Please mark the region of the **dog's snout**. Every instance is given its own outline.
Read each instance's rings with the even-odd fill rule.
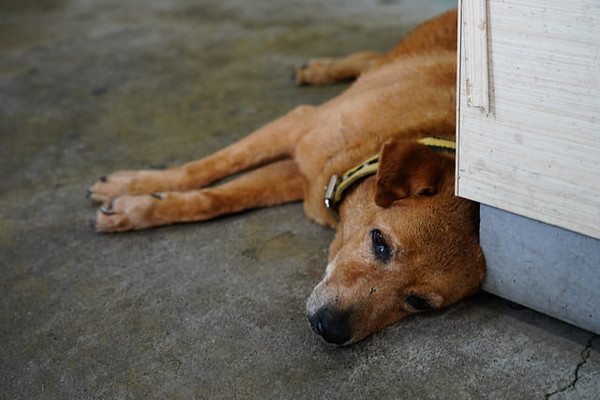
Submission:
[[[349,341],[352,335],[351,325],[348,312],[336,310],[328,306],[323,306],[313,314],[307,316],[312,330],[323,338],[326,342],[337,345],[342,345]]]

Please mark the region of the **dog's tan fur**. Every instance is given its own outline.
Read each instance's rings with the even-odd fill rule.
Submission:
[[[199,221],[247,209],[304,200],[305,215],[321,224],[333,225],[323,203],[324,188],[332,174],[341,174],[372,154],[383,152],[377,176],[365,179],[345,198],[340,208],[341,221],[330,249],[329,264],[324,278],[307,301],[307,315],[314,330],[327,341],[337,344],[352,343],[410,314],[426,308],[440,308],[476,291],[483,279],[485,269],[477,234],[478,217],[476,204],[453,196],[454,156],[436,152],[415,142],[418,137],[435,136],[453,139],[455,126],[456,12],[451,11],[421,25],[388,54],[360,53],[341,59],[315,60],[297,71],[298,84],[329,83],[360,75],[357,81],[341,95],[318,107],[301,106],[236,143],[202,160],[163,171],[129,171],[113,173],[90,188],[90,198],[104,203],[97,213],[94,225],[98,231],[122,231],[186,221]],[[390,250],[389,259],[381,260],[373,255],[373,230],[381,232]],[[217,186],[205,188],[211,183],[241,171],[249,171],[239,177]]]

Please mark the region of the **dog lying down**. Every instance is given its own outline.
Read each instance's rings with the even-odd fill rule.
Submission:
[[[387,54],[361,53],[338,59],[316,59],[295,72],[298,84],[325,84],[357,77],[356,82],[341,95],[317,107],[301,106],[226,148],[201,160],[166,170],[119,171],[102,178],[89,189],[89,198],[102,204],[91,224],[99,231],[110,232],[133,230],[179,222],[207,220],[225,214],[303,200],[305,215],[319,223],[335,227],[337,232],[330,246],[329,261],[323,278],[307,300],[306,313],[311,328],[327,342],[336,345],[351,344],[413,313],[442,308],[476,292],[485,275],[484,259],[478,241],[478,204],[454,196],[454,158],[457,12],[451,11],[421,25]],[[241,171],[248,171],[237,178],[212,187],[206,185]]]

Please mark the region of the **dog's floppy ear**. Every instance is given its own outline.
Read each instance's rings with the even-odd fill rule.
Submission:
[[[438,185],[448,167],[447,163],[452,161],[424,145],[411,141],[399,141],[391,139],[385,143],[382,150],[377,173],[377,184],[375,202],[378,206],[387,208],[396,200],[414,196],[434,196],[438,190]]]

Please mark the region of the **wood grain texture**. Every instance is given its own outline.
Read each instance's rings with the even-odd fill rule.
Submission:
[[[463,2],[461,13],[463,17],[461,21],[462,41],[464,48],[465,91],[463,92],[466,97],[466,102],[468,106],[482,108],[486,113],[489,109],[489,85],[488,78],[487,19],[486,11],[487,5],[486,0],[472,0]]]
[[[595,0],[577,0],[566,2],[554,0],[521,2],[517,0],[488,0],[488,71],[490,79],[490,105],[489,114],[468,106],[466,87],[464,29],[462,34],[459,73],[459,96],[457,121],[458,137],[457,194],[496,207],[600,239],[600,44],[600,2]]]

